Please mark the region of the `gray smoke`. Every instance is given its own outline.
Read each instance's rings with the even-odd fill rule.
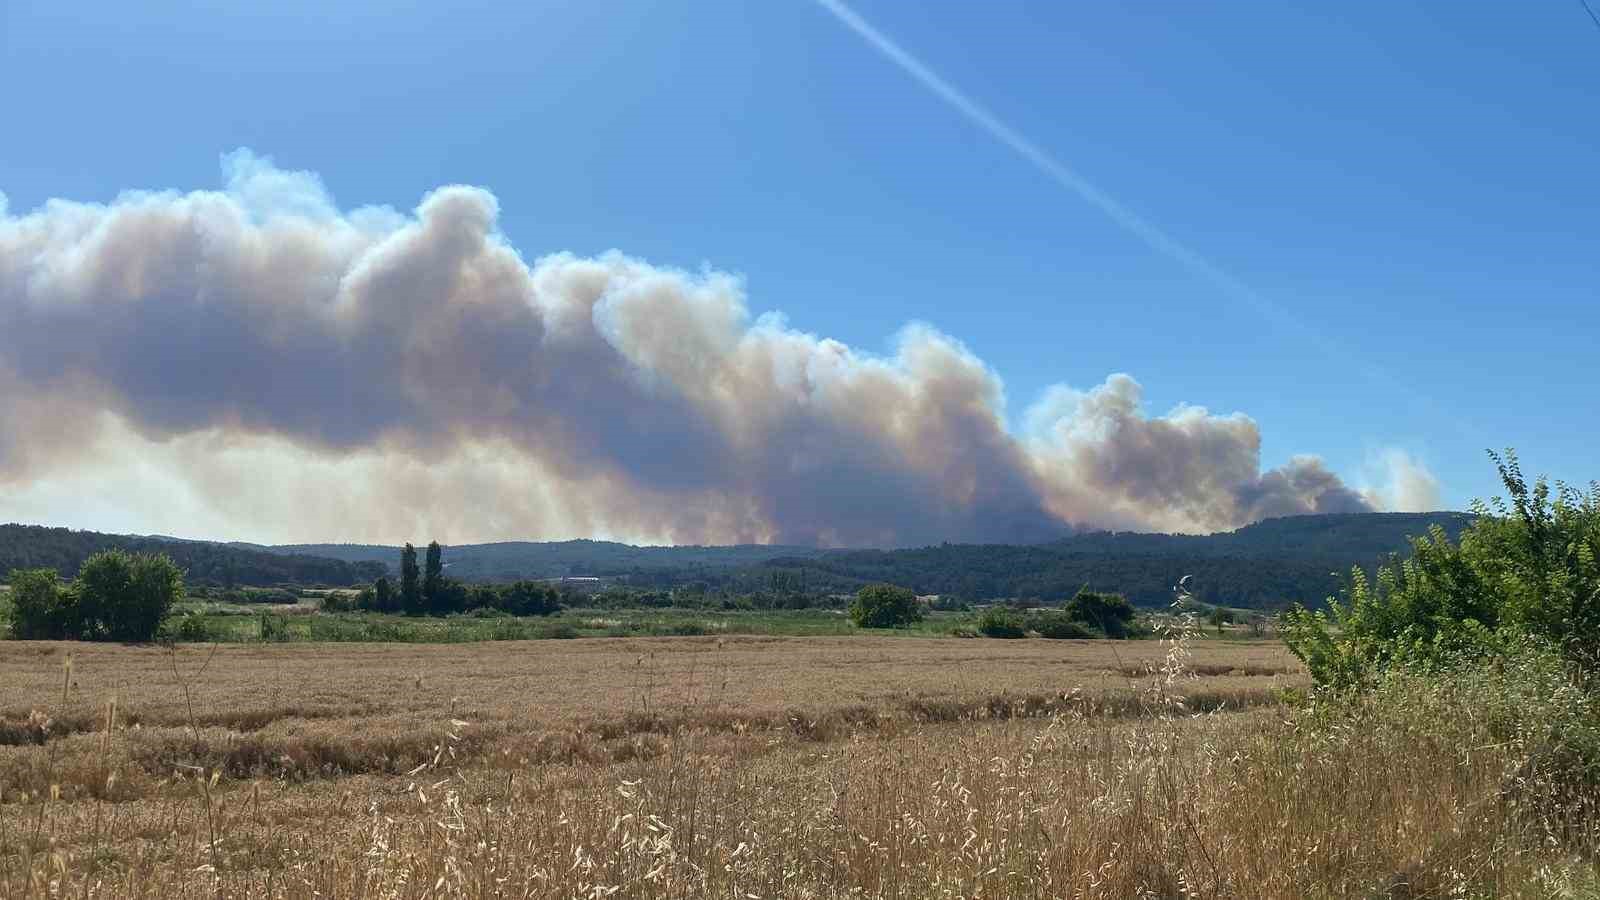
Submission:
[[[590,259],[559,253],[527,263],[497,231],[497,200],[485,190],[454,185],[431,192],[409,217],[383,207],[339,211],[318,180],[241,151],[226,157],[223,192],[128,193],[107,206],[54,200],[28,215],[0,214],[0,485],[19,493],[108,483],[145,501],[148,490],[269,533],[380,539],[431,533],[453,540],[600,534],[637,540],[875,545],[1044,539],[1076,525],[1209,531],[1284,513],[1367,510],[1372,504],[1309,456],[1262,472],[1259,429],[1250,418],[1185,407],[1159,418],[1141,412],[1137,382],[1122,374],[1085,393],[1056,388],[1030,410],[1022,437],[1006,429],[1000,378],[956,341],[924,325],[906,328],[889,358],[871,357],[768,316],[752,320],[736,277],[666,270],[614,252]]]

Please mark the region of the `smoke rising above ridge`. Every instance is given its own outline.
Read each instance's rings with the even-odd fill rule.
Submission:
[[[1285,513],[1364,511],[1386,500],[1351,489],[1312,456],[1262,471],[1259,427],[1249,417],[1185,405],[1161,417],[1144,413],[1137,381],[1119,373],[1085,392],[1057,386],[1027,410],[1020,434],[1007,430],[1001,379],[958,341],[925,325],[907,326],[886,358],[795,329],[779,316],[751,318],[737,277],[666,269],[614,252],[588,259],[558,252],[527,263],[497,230],[498,201],[485,190],[454,185],[430,192],[410,215],[382,207],[340,211],[316,177],[240,151],[225,157],[223,191],[126,193],[108,206],[55,200],[26,215],[0,209],[0,517],[22,517],[67,502],[148,507],[210,528],[278,537],[394,540],[423,534],[449,540],[591,536],[683,543],[773,542],[848,546],[1046,539],[1074,526],[1210,532]]]

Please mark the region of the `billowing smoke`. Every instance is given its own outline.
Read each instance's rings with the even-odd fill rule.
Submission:
[[[738,278],[663,269],[614,252],[592,259],[557,253],[528,263],[497,233],[497,200],[484,190],[454,185],[431,192],[409,217],[384,207],[339,211],[317,179],[240,151],[227,157],[223,192],[128,193],[107,206],[53,200],[30,214],[0,213],[0,517],[76,493],[92,506],[111,493],[259,535],[384,540],[432,534],[448,540],[602,535],[635,540],[875,545],[1044,539],[1078,525],[1209,532],[1284,513],[1363,510],[1371,505],[1310,456],[1262,472],[1259,429],[1251,419],[1187,406],[1155,419],[1140,411],[1138,383],[1121,374],[1084,393],[1057,387],[1029,411],[1020,437],[1007,430],[1000,378],[955,340],[923,325],[906,328],[887,359],[794,329],[776,315],[750,319]]]
[[[1373,454],[1368,461],[1367,470],[1377,473],[1377,486],[1363,491],[1363,495],[1374,507],[1400,512],[1426,512],[1441,509],[1441,493],[1438,481],[1420,460],[1403,450],[1396,448],[1390,448]]]

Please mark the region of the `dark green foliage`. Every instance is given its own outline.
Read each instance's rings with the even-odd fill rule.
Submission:
[[[547,584],[523,580],[497,589],[498,600],[489,605],[518,616],[545,616],[558,612],[562,607],[559,591]]]
[[[1118,594],[1093,592],[1085,589],[1080,591],[1064,606],[1064,611],[1069,619],[1083,623],[1106,637],[1121,639],[1129,637],[1137,613],[1127,599]]]
[[[129,552],[165,555],[184,571],[186,583],[216,586],[293,584],[347,586],[369,581],[384,571],[384,566],[371,562],[354,562],[302,554],[279,554],[255,547],[149,537],[115,535],[38,526],[10,524],[0,526],[0,573],[14,569],[51,568],[64,578],[72,576],[90,555],[104,549],[121,549]]]
[[[99,640],[138,642],[154,640],[173,603],[184,595],[182,574],[168,557],[159,555],[133,554],[117,549],[98,552],[86,559],[74,584],[62,584],[54,570],[42,569],[13,572],[13,636],[21,638]]]
[[[416,550],[412,544],[406,542],[401,553],[401,573],[400,606],[402,611],[409,615],[419,615],[424,612],[423,601],[419,579]]]
[[[432,615],[448,615],[463,612],[468,608],[470,589],[457,580],[440,578],[434,585],[431,598],[426,598],[428,613]]]
[[[422,585],[423,607],[429,611],[436,614],[447,609],[449,602],[442,594],[444,588],[443,574],[442,549],[438,541],[431,541],[427,547]]]
[[[228,590],[213,590],[208,593],[207,598],[231,603],[248,604],[268,604],[291,605],[298,603],[300,597],[295,592],[281,588],[237,588]]]
[[[850,607],[850,616],[857,626],[872,628],[886,628],[906,626],[922,619],[923,611],[912,590],[890,584],[883,583],[864,586],[860,589]]]
[[[76,593],[71,585],[62,582],[58,573],[52,569],[15,570],[10,574],[12,610],[12,636],[19,639],[59,639],[77,636],[81,630]]]
[[[1184,574],[1194,575],[1196,598],[1210,605],[1250,608],[1281,608],[1297,600],[1314,604],[1339,588],[1338,572],[1356,563],[1370,568],[1406,545],[1406,537],[1438,524],[1454,536],[1472,519],[1468,513],[1419,514],[1385,513],[1300,516],[1266,520],[1230,533],[1201,536],[1100,532],[1077,535],[1043,545],[943,545],[903,550],[834,550],[773,546],[699,547],[636,547],[608,542],[504,543],[452,547],[449,572],[462,580],[505,582],[523,578],[555,578],[568,575],[600,576],[635,588],[676,589],[708,597],[747,596],[757,608],[799,608],[829,604],[828,595],[853,593],[869,582],[904,584],[920,594],[954,595],[974,601],[990,598],[1022,598],[1064,603],[1083,585],[1121,593],[1139,606],[1167,606],[1173,585]],[[321,554],[349,560],[379,560],[393,566],[395,548],[351,545],[299,545],[277,549]],[[672,606],[698,605],[673,596]]]
[[[427,615],[442,616],[485,610],[516,616],[545,616],[561,611],[561,594],[554,586],[540,582],[522,581],[506,585],[477,584],[467,585],[452,579],[441,579],[435,589],[435,606],[421,611]],[[357,606],[379,612],[392,612],[401,610],[385,609],[384,604],[394,602],[387,579],[381,577],[373,587],[359,593]]]
[[[1559,649],[1569,659],[1595,670],[1600,664],[1600,485],[1581,492],[1558,483],[1553,489],[1542,479],[1528,485],[1512,452],[1502,458],[1491,453],[1510,498],[1474,506],[1479,518],[1455,542],[1439,527],[1413,540],[1411,558],[1391,560],[1372,579],[1359,569],[1353,571],[1343,600],[1330,600],[1326,612],[1297,609],[1285,616],[1285,638],[1318,682],[1343,687],[1364,685],[1387,668],[1398,666],[1431,668],[1477,655],[1501,655],[1506,643],[1525,635]]]
[[[1063,611],[1039,611],[1030,616],[1027,621],[1027,628],[1045,638],[1056,639],[1088,639],[1105,637],[1102,633],[1096,631],[1086,624],[1073,618]]]
[[[1462,513],[1321,515],[1270,519],[1231,533],[1201,536],[1093,532],[1042,545],[942,545],[915,549],[834,551],[788,556],[743,569],[701,570],[637,569],[626,576],[633,585],[669,585],[693,578],[725,592],[756,594],[780,568],[804,579],[809,589],[819,594],[850,592],[869,582],[901,583],[919,592],[976,599],[1013,598],[1042,603],[1066,602],[1083,586],[1120,593],[1139,606],[1167,606],[1173,584],[1185,574],[1194,575],[1196,598],[1210,605],[1250,608],[1280,608],[1298,600],[1313,604],[1338,589],[1338,575],[1354,562],[1371,567],[1405,545],[1405,536],[1435,523],[1455,534],[1472,518]]]
[[[373,586],[374,590],[373,599],[373,607],[376,611],[388,613],[398,611],[398,600],[392,589],[389,579],[385,576],[377,579]]]
[[[1025,621],[1021,614],[1002,606],[991,606],[980,615],[976,626],[979,633],[987,637],[995,638],[1014,639],[1026,637],[1027,629]]]

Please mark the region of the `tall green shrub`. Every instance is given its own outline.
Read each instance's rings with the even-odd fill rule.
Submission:
[[[863,587],[859,590],[850,607],[851,618],[859,627],[880,628],[901,627],[922,620],[923,611],[912,590],[889,584],[872,584]]]
[[[1009,639],[1018,639],[1026,637],[1027,629],[1025,620],[1019,613],[1001,606],[992,606],[984,611],[980,616],[976,627],[979,633],[987,637]]]
[[[1512,451],[1492,456],[1509,497],[1472,505],[1478,517],[1454,544],[1439,527],[1411,541],[1412,557],[1383,564],[1372,579],[1357,567],[1342,600],[1329,598],[1326,610],[1294,609],[1284,619],[1286,641],[1318,682],[1346,687],[1367,683],[1378,673],[1397,665],[1437,667],[1449,658],[1496,653],[1509,636],[1528,636],[1560,649],[1570,659],[1594,670],[1600,663],[1600,485],[1582,491],[1540,478],[1529,486]]]
[[[1136,611],[1126,598],[1119,594],[1094,592],[1083,588],[1065,605],[1064,610],[1068,617],[1084,624],[1108,637],[1121,639],[1129,636],[1136,617]]]
[[[408,615],[419,615],[424,611],[420,582],[420,574],[415,546],[408,542],[402,548],[400,598],[400,608]]]
[[[71,585],[63,582],[54,569],[14,570],[10,575],[12,611],[11,632],[15,639],[64,639],[77,638],[81,630],[76,593]]]
[[[131,554],[121,550],[107,550],[91,556],[81,565],[76,582],[64,585],[53,570],[27,570],[12,573],[14,601],[13,635],[25,639],[71,639],[137,642],[154,640],[174,602],[183,596],[182,572],[164,555]]]

